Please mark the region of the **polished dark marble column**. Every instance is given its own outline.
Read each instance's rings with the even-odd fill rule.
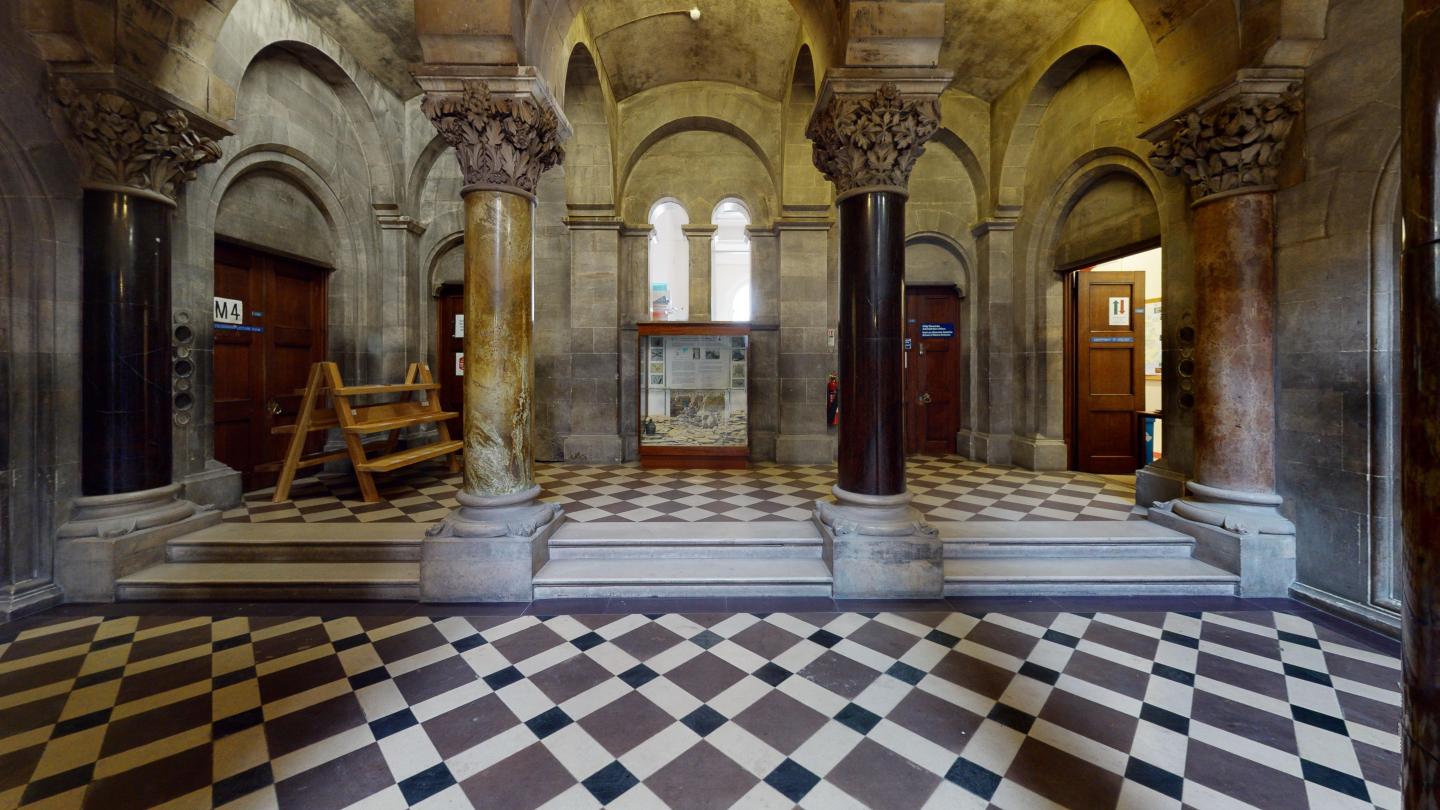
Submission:
[[[841,409],[838,458],[838,486],[845,491],[864,495],[895,495],[906,490],[903,432],[902,323],[904,272],[904,229],[905,195],[895,191],[870,191],[850,195],[837,203],[840,241],[839,382]]]
[[[1402,151],[1404,236],[1400,352],[1402,367],[1402,512],[1405,572],[1402,606],[1404,625],[1403,795],[1405,808],[1440,808],[1440,49],[1440,0],[1405,0],[1403,35]]]
[[[172,455],[170,342],[171,288],[171,214],[173,206],[154,198],[117,191],[90,189],[83,193],[82,425],[82,493],[87,496],[120,494],[170,485]]]

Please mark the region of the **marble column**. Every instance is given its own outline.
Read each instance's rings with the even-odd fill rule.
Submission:
[[[1404,573],[1403,588],[1403,757],[1402,792],[1405,808],[1440,808],[1440,438],[1437,434],[1440,410],[1440,55],[1434,45],[1440,38],[1440,0],[1406,0],[1402,33],[1402,140],[1404,241],[1401,318],[1402,506]]]
[[[939,597],[943,591],[942,543],[912,505],[906,486],[903,433],[902,320],[904,285],[904,214],[909,174],[929,138],[939,127],[938,95],[948,81],[948,74],[933,73],[907,82],[907,93],[894,81],[839,70],[828,76],[806,133],[814,144],[814,164],[835,186],[840,245],[839,389],[841,406],[837,484],[831,488],[836,502],[818,501],[815,516],[830,555],[836,597]]]
[[[1273,347],[1275,336],[1274,193],[1285,140],[1301,104],[1298,86],[1288,73],[1277,76],[1249,75],[1152,138],[1157,144],[1150,162],[1163,171],[1188,178],[1193,200],[1196,303],[1195,343],[1194,470],[1184,498],[1157,504],[1152,511],[1157,521],[1198,536],[1197,555],[1239,574],[1243,596],[1284,596],[1294,578],[1294,525],[1278,511],[1283,499],[1275,492],[1274,444],[1275,426]]]
[[[114,580],[143,566],[160,562],[165,539],[187,526],[199,508],[180,497],[181,485],[172,481],[171,219],[178,191],[200,165],[218,160],[221,153],[215,142],[195,128],[185,112],[155,106],[156,99],[100,85],[103,76],[57,80],[56,99],[85,163],[82,213],[82,311],[81,496],[74,500],[69,521],[61,527],[57,575],[71,601],[107,601],[113,597]]]
[[[534,479],[533,409],[534,373],[532,305],[535,189],[542,172],[562,162],[563,119],[540,81],[529,68],[472,69],[464,74],[427,69],[416,77],[427,92],[421,108],[456,154],[463,174],[465,291],[464,468],[458,509],[430,531],[422,546],[421,599],[427,601],[530,601],[532,574],[547,560],[547,540],[564,519],[560,505],[538,502],[540,488]]]
[[[688,300],[689,306],[688,321],[709,321],[712,317],[712,240],[717,227],[712,224],[688,224],[681,227],[688,244],[689,259]]]

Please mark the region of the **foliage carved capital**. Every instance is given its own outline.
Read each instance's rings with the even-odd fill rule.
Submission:
[[[479,80],[464,82],[463,92],[430,92],[425,97],[420,107],[447,144],[455,148],[466,185],[513,188],[534,196],[541,173],[562,163],[564,155],[559,120],[551,108],[532,99],[520,97],[493,97],[487,84]]]
[[[813,164],[834,185],[838,197],[864,188],[906,190],[911,169],[924,150],[924,144],[940,127],[939,103],[934,97],[912,98],[902,94],[896,84],[887,82],[868,95],[858,97],[835,95],[812,118],[806,134],[813,144]]]
[[[173,201],[181,185],[195,178],[197,166],[219,160],[223,153],[215,141],[197,132],[184,112],[174,109],[159,111],[145,108],[119,94],[107,91],[86,92],[67,79],[60,79],[55,86],[55,98],[83,152],[87,186],[139,192]]]
[[[1273,188],[1276,184],[1286,139],[1304,103],[1298,85],[1292,85],[1281,94],[1236,96],[1207,110],[1191,112],[1174,120],[1154,141],[1154,148],[1149,158],[1151,165],[1168,175],[1186,178],[1196,202],[1221,193]]]

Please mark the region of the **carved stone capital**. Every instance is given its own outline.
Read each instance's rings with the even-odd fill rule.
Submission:
[[[864,190],[906,190],[910,173],[926,142],[939,129],[940,111],[937,96],[914,97],[904,94],[894,82],[885,82],[869,94],[856,96],[833,94],[824,105],[816,108],[805,134],[813,143],[813,164],[835,186],[837,197]]]
[[[433,90],[427,93],[420,107],[447,143],[455,149],[467,186],[513,189],[533,197],[541,174],[562,162],[564,154],[560,144],[564,131],[553,107],[536,99],[520,95],[495,95],[485,80],[465,80],[459,90]]]
[[[195,130],[185,112],[177,109],[155,110],[144,107],[118,93],[107,91],[83,91],[68,79],[59,79],[55,86],[55,98],[83,152],[86,187],[137,193],[173,203],[179,187],[194,178],[197,166],[219,160],[222,153],[216,142]]]
[[[1245,92],[1243,87],[1174,119],[1145,137],[1155,143],[1149,162],[1166,175],[1185,177],[1197,203],[1213,196],[1253,190],[1269,190],[1275,187],[1286,139],[1303,104],[1299,83],[1291,82],[1272,92]]]

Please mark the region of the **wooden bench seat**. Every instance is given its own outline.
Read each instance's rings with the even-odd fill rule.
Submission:
[[[404,383],[389,385],[345,386],[333,361],[313,364],[295,424],[273,427],[272,433],[292,435],[272,500],[277,503],[287,501],[297,470],[345,458],[351,461],[364,502],[380,501],[372,473],[388,472],[435,458],[447,457],[450,471],[458,470],[458,455],[464,443],[451,437],[447,423],[460,415],[456,412],[441,411],[437,394],[439,387],[425,363],[410,363]],[[345,450],[307,454],[303,451],[311,434],[339,427],[345,443]],[[396,451],[402,428],[426,424],[436,424],[438,441]],[[378,455],[369,457],[361,436],[376,433],[389,433]],[[400,401],[358,405],[351,402],[351,397],[397,395],[404,397]],[[328,397],[329,407],[323,407]]]

